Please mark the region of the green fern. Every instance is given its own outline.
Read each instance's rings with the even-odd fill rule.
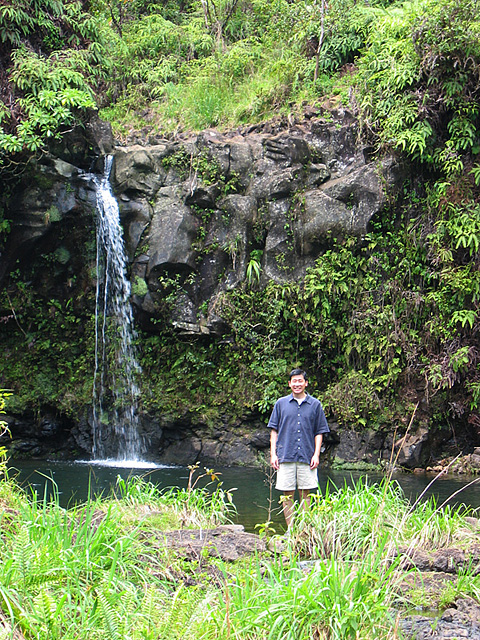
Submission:
[[[49,636],[56,636],[55,630],[57,623],[57,599],[46,589],[42,589],[33,600],[33,608],[36,613],[36,617],[46,628]]]
[[[14,563],[18,576],[18,578],[24,589],[26,589],[31,579],[30,570],[33,550],[30,541],[29,532],[27,526],[22,526],[15,537],[15,545],[13,551]]]
[[[118,616],[117,612],[110,602],[108,594],[105,591],[101,590],[97,592],[97,596],[100,606],[104,627],[108,635],[106,636],[111,640],[123,640],[123,639],[119,631]]]
[[[204,622],[207,617],[208,606],[212,600],[213,594],[206,593],[202,590],[190,589],[185,589],[182,585],[163,603],[161,615],[157,625],[158,640],[185,640],[190,639],[194,640],[198,636],[199,630],[199,625]]]

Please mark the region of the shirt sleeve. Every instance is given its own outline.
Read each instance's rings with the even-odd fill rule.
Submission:
[[[318,435],[330,432],[323,408],[320,402],[318,405],[317,412],[315,428],[315,435]]]
[[[268,423],[267,427],[276,430],[277,432],[279,427],[280,415],[279,402],[278,399],[274,406],[273,410]]]

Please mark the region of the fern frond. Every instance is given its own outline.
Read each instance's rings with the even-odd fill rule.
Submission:
[[[117,614],[110,602],[107,594],[100,590],[97,595],[104,624],[104,626],[110,640],[123,640],[119,630]]]
[[[18,574],[18,578],[25,587],[30,581],[31,547],[28,529],[26,526],[22,526],[19,530],[15,542],[15,547],[13,550],[14,563],[15,569]]]

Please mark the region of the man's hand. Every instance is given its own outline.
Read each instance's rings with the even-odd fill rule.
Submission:
[[[279,468],[279,461],[278,456],[274,453],[272,453],[271,456],[271,465],[273,469],[278,470]]]
[[[319,461],[323,436],[322,434],[317,434],[315,437],[315,450],[310,463],[310,467],[312,470],[317,468],[319,465]]]
[[[270,438],[270,462],[273,469],[278,470],[279,468],[279,461],[278,457],[276,453],[276,445],[278,437],[278,433],[275,429],[271,429]]]

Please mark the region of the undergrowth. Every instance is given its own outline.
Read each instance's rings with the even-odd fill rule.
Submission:
[[[349,487],[329,487],[323,496],[316,497],[307,511],[298,506],[289,536],[271,538],[272,550],[230,564],[209,555],[208,548],[194,561],[162,544],[162,532],[178,526],[208,528],[224,521],[231,502],[213,485],[208,493],[194,485],[200,474],[194,464],[187,489],[164,492],[142,478],[119,480],[112,497],[93,499],[67,510],[58,507],[58,494],[51,499],[25,496],[7,476],[0,480],[2,507],[0,561],[0,605],[5,623],[28,639],[72,638],[193,639],[279,640],[396,638],[400,617],[412,606],[428,605],[432,596],[421,589],[421,576],[413,569],[404,569],[404,555],[410,549],[435,549],[455,545],[466,550],[479,539],[471,513],[440,509],[431,500],[411,505],[393,480],[372,485],[366,478]],[[467,566],[435,595],[435,602],[447,607],[461,595],[480,596],[480,584],[473,567]],[[161,523],[154,518],[161,509],[175,514]]]

